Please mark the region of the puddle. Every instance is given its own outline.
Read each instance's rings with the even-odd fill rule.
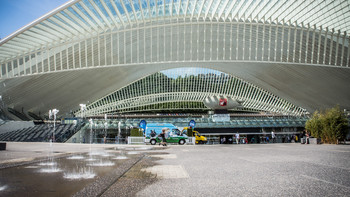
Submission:
[[[38,197],[45,196],[71,196],[78,192],[95,181],[99,177],[108,176],[111,172],[115,171],[117,167],[122,165],[130,159],[140,156],[138,155],[133,155],[135,152],[126,157],[124,151],[123,154],[116,151],[114,152],[93,152],[93,154],[85,153],[87,154],[72,155],[64,157],[55,158],[54,162],[50,160],[36,163],[32,163],[29,165],[23,165],[15,167],[7,168],[1,170],[0,183],[6,183],[6,185],[0,185],[0,196],[34,196]]]

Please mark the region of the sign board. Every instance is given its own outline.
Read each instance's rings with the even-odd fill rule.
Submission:
[[[139,127],[143,129],[144,133],[145,132],[147,123],[146,122],[145,120],[141,120],[139,124]]]
[[[214,114],[212,117],[213,121],[216,122],[226,122],[230,121],[230,115],[228,114]]]
[[[227,106],[227,98],[220,98],[219,101],[219,105],[222,106]]]
[[[196,123],[194,122],[196,121],[192,120],[189,122],[189,126],[193,128],[194,128]]]

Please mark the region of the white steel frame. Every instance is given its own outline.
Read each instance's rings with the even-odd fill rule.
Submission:
[[[189,74],[189,68],[179,68],[158,72],[148,76],[134,82],[88,105],[85,112],[89,116],[127,112],[143,111],[164,110],[195,109],[202,109],[209,110],[204,106],[203,101],[209,96],[213,96],[218,95],[230,97],[240,102],[242,106],[237,110],[274,112],[285,115],[302,115],[305,109],[296,106],[287,101],[276,96],[254,85],[234,76],[210,69],[206,68],[190,68],[191,72]],[[81,111],[77,111],[75,115],[80,116]]]

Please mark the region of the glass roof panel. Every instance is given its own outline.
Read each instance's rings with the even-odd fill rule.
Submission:
[[[98,13],[91,4],[88,0],[83,0],[83,1],[85,4],[90,10],[91,11],[92,11],[95,16],[100,20],[100,22],[104,24],[104,22],[100,15]]]
[[[96,0],[94,0],[94,2],[98,7],[100,10],[109,21],[111,24],[112,22],[112,21],[109,15],[103,6],[101,2],[102,1]]]
[[[125,14],[125,12],[124,7],[123,9],[121,2],[120,4],[120,0],[112,0],[110,1],[114,1],[114,2],[116,5],[120,14],[123,14],[121,15]]]
[[[60,13],[70,20],[72,22],[81,27],[81,26],[78,22],[71,18],[68,14],[63,11],[60,12]]]
[[[56,26],[60,27],[60,28],[64,29],[62,26],[56,23],[50,19],[47,19],[47,21],[55,25]]]
[[[56,15],[53,16],[53,17],[63,23],[72,28],[73,28],[70,24]]]
[[[109,9],[113,15],[115,20],[118,22],[120,22],[120,20],[117,14],[115,9],[113,7],[110,1],[111,0],[104,0],[106,4],[106,5]]]
[[[66,9],[73,14],[84,23],[88,26],[91,26],[88,24],[89,23],[85,21],[75,10],[70,7]]]
[[[131,5],[129,0],[123,0],[124,5],[129,15],[131,20],[135,19]]]
[[[93,20],[93,19],[82,6],[78,3],[76,4],[75,4],[78,9],[85,14],[85,16],[89,18],[91,22],[92,21],[94,24],[97,24],[95,20]]]

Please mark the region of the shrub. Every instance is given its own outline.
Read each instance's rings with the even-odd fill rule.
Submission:
[[[142,137],[143,135],[143,133],[141,129],[137,128],[133,128],[132,130],[131,128],[130,135],[130,136],[137,137]]]
[[[323,128],[322,121],[322,114],[317,111],[315,111],[311,119],[309,119],[306,123],[305,128],[310,132],[312,136],[318,138],[322,138],[322,132]]]
[[[330,109],[327,109],[325,112],[321,113],[317,111],[313,114],[312,118],[307,121],[305,125],[305,128],[309,131],[310,131],[312,136],[317,138],[321,138],[322,141],[326,143],[333,143],[335,144],[342,140],[344,140],[347,134],[348,128],[348,121],[346,117],[342,111],[340,110],[338,106]]]

